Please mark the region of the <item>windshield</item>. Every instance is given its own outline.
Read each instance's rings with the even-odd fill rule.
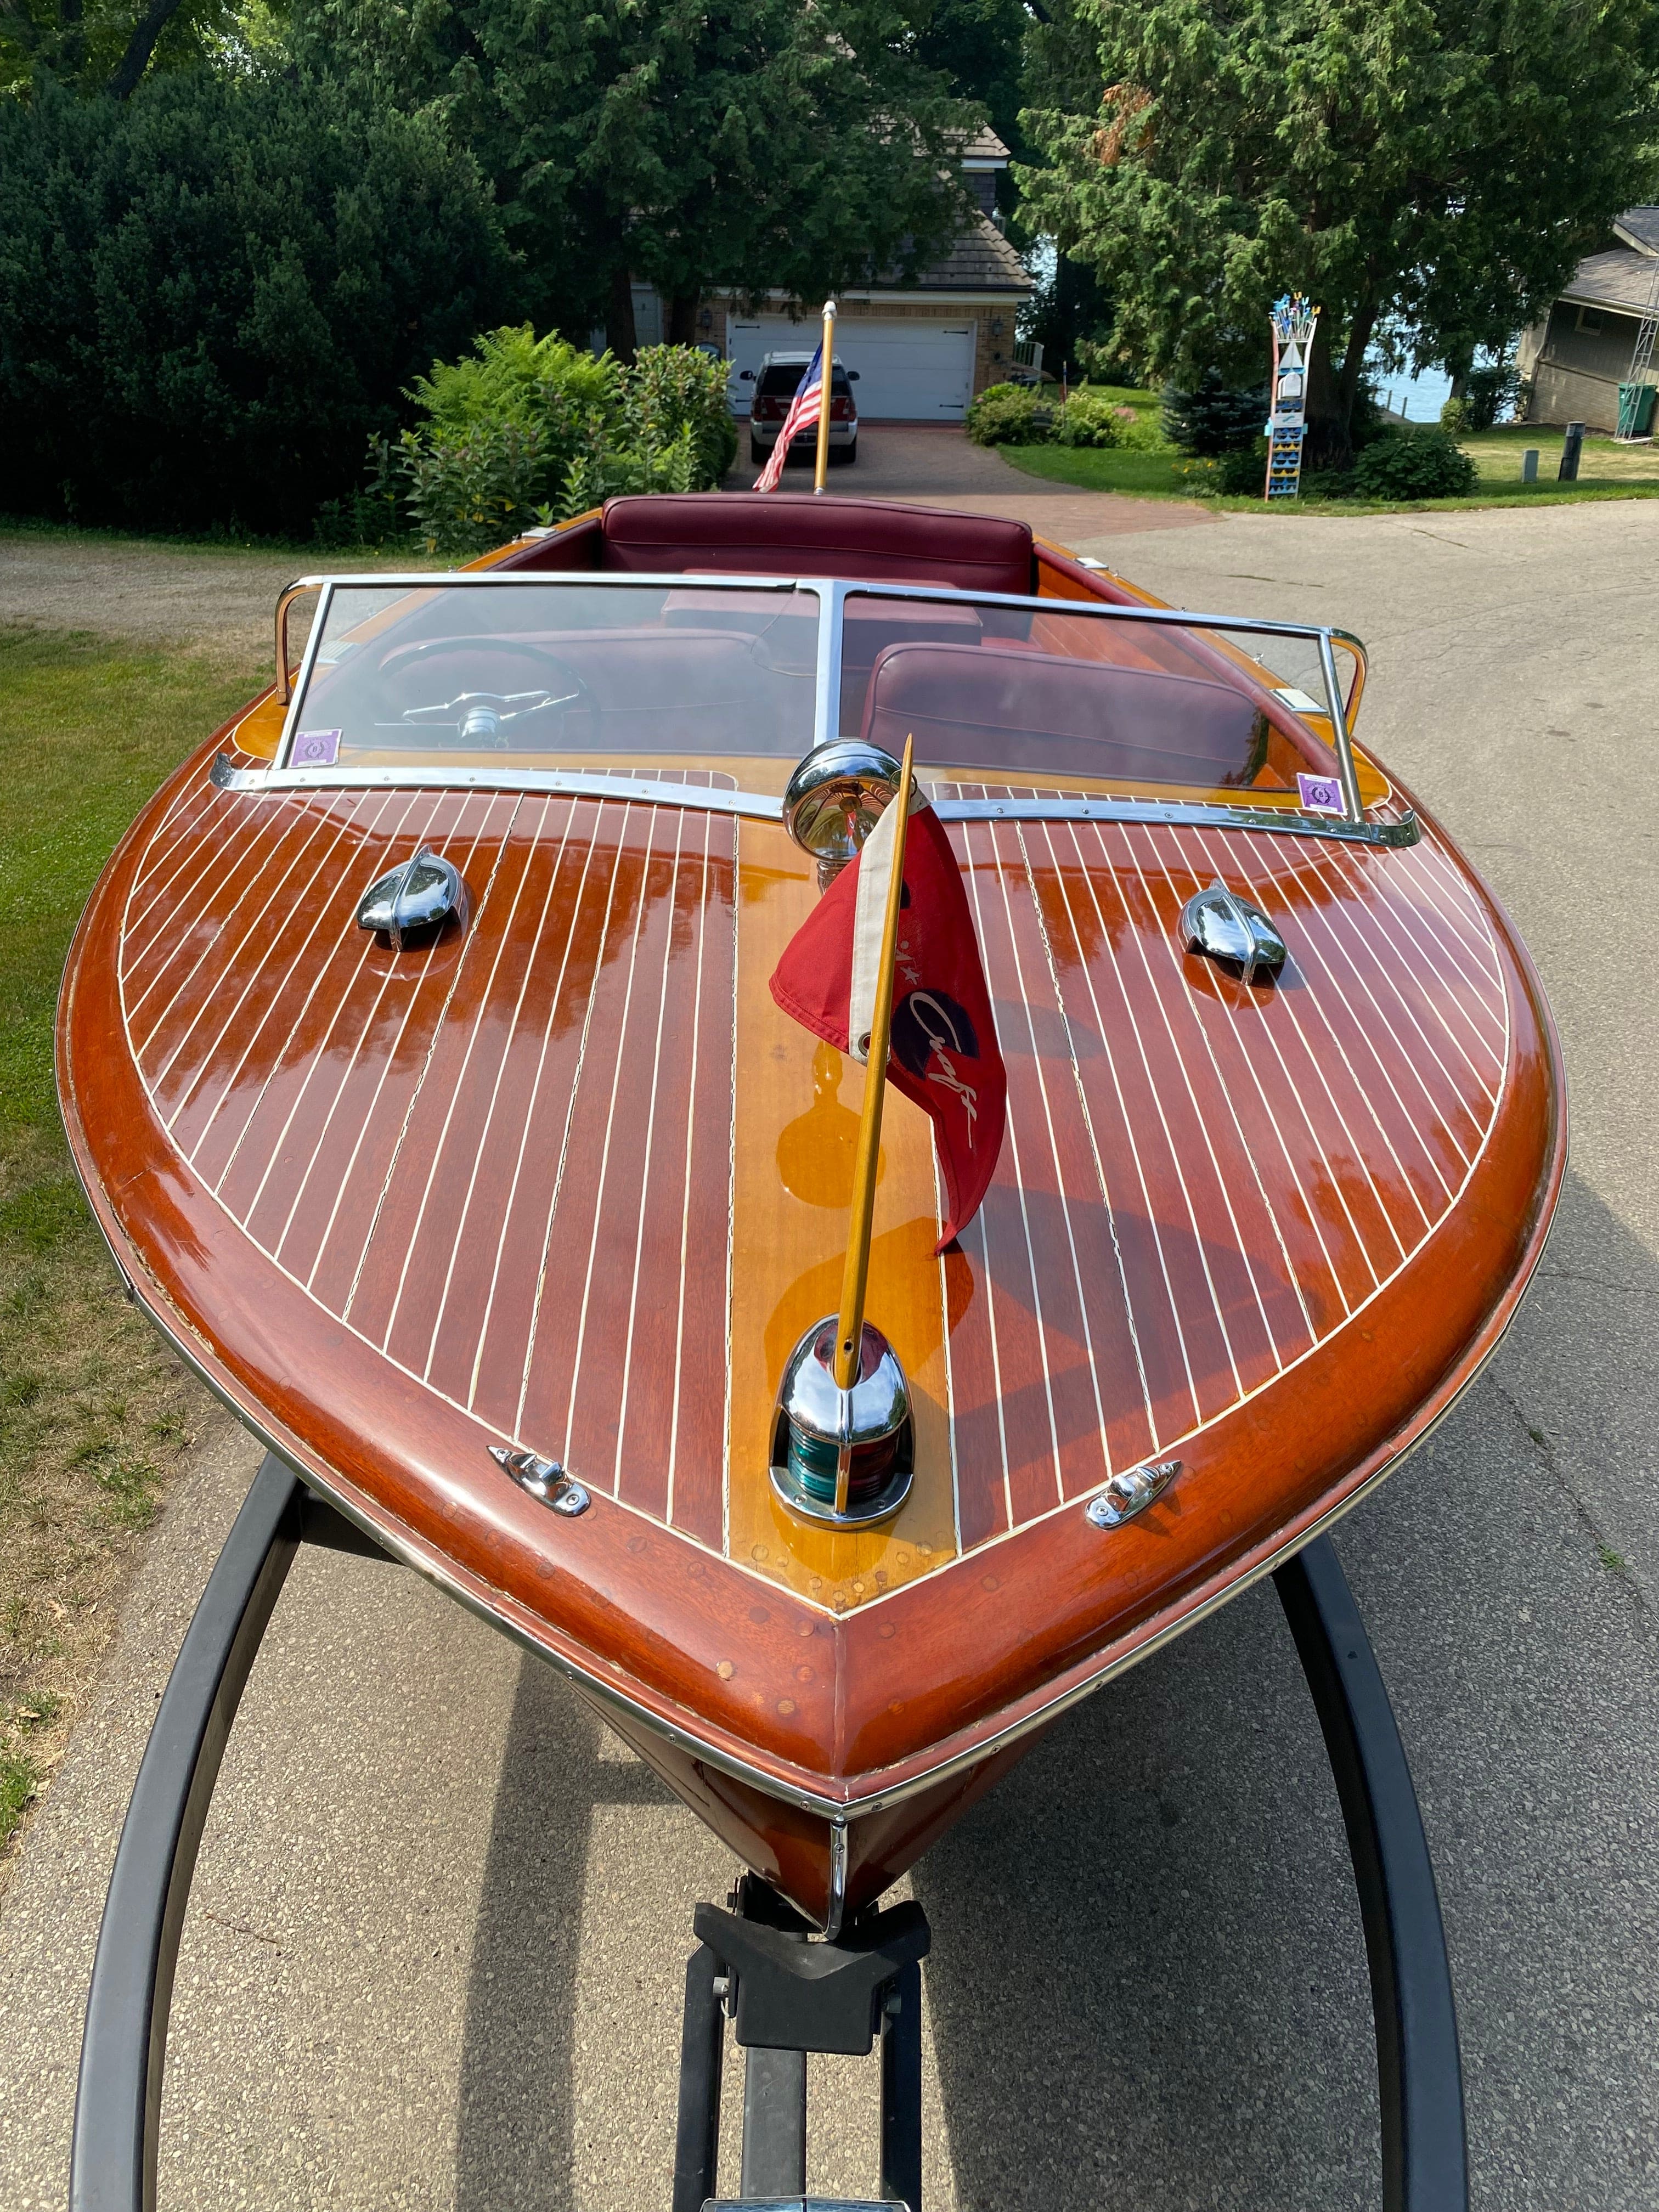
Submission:
[[[421,589],[354,582],[333,589],[296,718],[288,760],[294,766],[387,763],[459,754],[498,766],[504,754],[544,767],[590,756],[768,755],[793,762],[813,743],[817,595],[795,589],[599,586],[562,579],[508,584],[485,577]]]
[[[1281,794],[1300,799],[1297,775],[1334,778],[1335,755],[1287,706],[1272,675],[1216,635],[1194,629],[1127,622],[1066,607],[877,597],[853,592],[845,599],[838,733],[867,739],[895,755],[914,736],[917,764],[971,786],[1066,783],[1135,793],[1177,791],[1185,795]]]
[[[623,757],[632,771],[719,769],[726,763],[748,786],[776,790],[816,742],[860,737],[896,757],[913,737],[918,769],[945,785],[1209,799],[1340,811],[1336,762],[1315,700],[1255,656],[1283,640],[1229,634],[1063,601],[1023,602],[948,592],[702,577],[672,583],[562,576],[508,578],[483,574],[428,582],[343,580],[328,587],[318,639],[292,718],[286,765],[302,769],[464,765],[499,770],[602,768]],[[838,641],[838,665],[820,677],[819,655]]]

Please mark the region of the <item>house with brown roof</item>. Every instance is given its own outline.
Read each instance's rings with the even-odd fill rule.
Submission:
[[[961,422],[975,394],[1014,371],[1017,314],[1033,289],[1031,278],[995,221],[995,178],[1009,166],[1009,151],[988,128],[963,146],[959,160],[977,209],[941,259],[908,276],[896,271],[838,295],[837,357],[859,374],[857,401],[860,420]],[[746,417],[754,387],[742,372],[755,371],[769,351],[811,350],[818,341],[815,303],[793,302],[781,290],[757,293],[711,292],[698,305],[696,337],[718,346],[730,364],[729,392],[735,412]],[[635,291],[635,326],[641,345],[659,340],[663,326],[661,305],[647,287]]]
[[[1659,206],[1627,209],[1613,224],[1613,242],[1581,262],[1546,319],[1522,332],[1516,362],[1527,400],[1523,419],[1544,425],[1582,420],[1591,429],[1609,432],[1617,428],[1619,386],[1630,379],[1638,335],[1644,314],[1659,312]]]

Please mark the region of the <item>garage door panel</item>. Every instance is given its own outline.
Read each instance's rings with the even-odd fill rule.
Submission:
[[[971,397],[975,333],[972,320],[951,319],[930,323],[905,319],[846,319],[837,327],[836,352],[845,366],[860,373],[856,397],[860,416],[878,420],[961,421]],[[817,343],[816,322],[794,323],[781,316],[765,316],[727,324],[732,374],[729,388],[736,411],[747,415],[754,386],[741,380],[742,369],[756,370],[768,351],[810,350]]]

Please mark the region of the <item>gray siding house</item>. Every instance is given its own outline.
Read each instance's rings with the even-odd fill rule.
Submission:
[[[1549,426],[1583,420],[1591,430],[1611,432],[1617,428],[1618,386],[1629,377],[1638,327],[1659,279],[1659,206],[1627,209],[1614,225],[1614,243],[1583,260],[1547,318],[1522,334],[1516,362],[1528,398],[1523,420]]]

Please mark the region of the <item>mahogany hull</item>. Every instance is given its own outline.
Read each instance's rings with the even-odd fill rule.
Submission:
[[[781,1353],[834,1298],[852,1078],[770,1009],[764,981],[814,889],[781,832],[702,812],[457,793],[228,795],[206,780],[223,733],[186,761],[134,823],[94,891],[70,952],[58,1021],[59,1085],[76,1167],[133,1291],[202,1373],[275,1449],[404,1558],[556,1663],[735,1850],[823,1923],[878,1895],[1067,1704],[1190,1624],[1345,1510],[1423,1436],[1497,1343],[1541,1249],[1565,1156],[1559,1054],[1531,964],[1483,884],[1432,823],[1408,852],[1349,851],[1255,833],[957,827],[1010,1079],[1010,1139],[982,1218],[941,1261],[926,1124],[891,1117],[870,1310],[905,1349],[919,1401],[917,1492],[893,1528],[852,1537],[797,1527],[771,1498],[763,1449]],[[413,964],[374,948],[352,926],[356,896],[420,838],[455,859],[473,895],[469,932]],[[1180,902],[1218,873],[1267,906],[1292,947],[1283,985],[1248,990],[1178,948]],[[487,1448],[507,1442],[557,1454],[594,1494],[580,1521],[561,1522],[501,1475]],[[1158,1506],[1113,1532],[1087,1524],[1082,1505],[1112,1471],[1161,1453],[1183,1469]],[[1051,589],[1091,589],[1085,572],[1053,562]]]

